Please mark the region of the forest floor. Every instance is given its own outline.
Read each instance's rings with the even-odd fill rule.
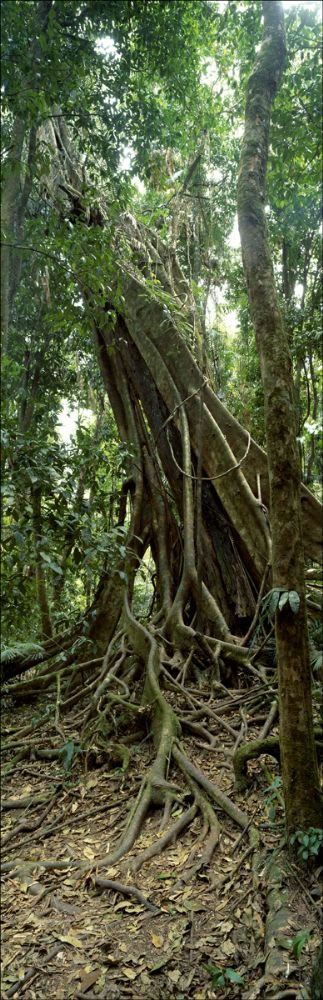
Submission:
[[[209,864],[190,876],[190,854],[202,831],[199,815],[174,844],[144,864],[136,874],[130,871],[133,858],[157,838],[162,815],[159,808],[149,814],[134,849],[115,866],[99,871],[104,878],[119,882],[124,889],[135,887],[142,892],[144,899],[93,885],[97,861],[115,846],[152,756],[149,738],[131,748],[129,763],[123,771],[108,745],[92,747],[85,767],[82,755],[72,756],[73,742],[76,746],[80,735],[72,714],[63,720],[63,731],[37,730],[32,745],[44,748],[61,748],[63,736],[71,750],[62,758],[37,760],[33,752],[10,768],[14,754],[31,742],[13,738],[46,704],[45,697],[37,706],[8,703],[3,714],[3,734],[2,832],[2,999],[23,996],[25,1000],[60,1000],[82,998],[89,1000],[213,1000],[307,997],[313,957],[320,940],[320,868],[306,873],[289,861],[283,842],[283,818],[279,788],[273,798],[267,790],[271,779],[278,775],[278,765],[270,756],[249,762],[250,783],[246,792],[236,793],[231,756],[235,742],[231,733],[212,722],[214,747],[204,744],[200,736],[184,735],[183,744],[189,757],[249,816],[250,830],[240,831],[229,817],[216,808],[221,827],[220,839]],[[269,705],[250,716],[245,705],[243,716],[248,740],[258,738]],[[241,713],[232,701],[232,710],[224,717],[235,731],[241,722]],[[248,840],[251,826],[259,831],[259,845],[254,848]],[[75,868],[76,861],[89,866],[87,871]],[[181,813],[182,805],[175,804],[175,817]],[[275,818],[269,819],[269,809],[276,809]],[[58,862],[47,870],[44,861]],[[4,749],[10,741],[14,750]]]

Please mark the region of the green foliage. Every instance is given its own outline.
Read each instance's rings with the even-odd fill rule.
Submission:
[[[151,612],[155,593],[154,586],[154,564],[151,556],[151,552],[149,548],[141,561],[136,574],[134,587],[133,604],[134,611],[137,617],[145,620]]]
[[[311,932],[305,929],[298,932],[294,938],[292,942],[292,950],[295,957],[297,961],[298,961],[305,947],[309,940]]]
[[[272,620],[276,611],[282,611],[284,607],[288,604],[294,614],[298,613],[300,605],[300,601],[298,593],[295,591],[286,591],[281,588],[272,588],[265,596],[262,601],[261,617],[265,620]]]
[[[4,58],[2,63],[5,104],[9,114],[14,113],[25,117],[29,125],[47,118],[52,112],[53,104],[61,107],[81,150],[85,150],[89,159],[89,179],[96,175],[95,163],[99,155],[103,182],[117,177],[116,188],[119,194],[123,184],[121,164],[124,146],[131,143],[135,150],[133,168],[142,171],[152,143],[172,145],[181,132],[186,103],[191,99],[198,80],[200,55],[212,39],[214,20],[212,8],[206,1],[182,0],[160,4],[150,0],[142,7],[124,0],[112,0],[108,3],[93,3],[59,0],[51,10],[47,29],[40,33],[36,75],[33,63],[35,56],[31,43],[37,29],[37,2],[30,2],[27,6],[19,0],[16,4],[4,5],[2,34]],[[89,158],[88,132],[91,132],[91,150]]]
[[[229,967],[222,969],[212,965],[204,965],[204,967],[212,979],[212,984],[213,988],[217,988],[224,987],[227,983],[231,983],[234,985],[243,985],[243,979],[235,970]]]
[[[321,718],[323,718],[322,680],[323,676],[323,627],[321,621],[310,622],[309,631],[310,663],[313,674],[313,689],[312,694],[314,701],[318,702],[318,707],[321,714]]]
[[[319,854],[322,849],[323,843],[323,829],[311,827],[306,831],[299,830],[294,832],[290,838],[290,843],[294,848],[297,844],[297,856],[301,861],[305,861]]]
[[[45,553],[41,551],[40,554],[44,562],[52,569],[54,573],[57,573],[61,575],[63,574],[63,572],[62,568]]]
[[[40,660],[45,650],[40,644],[31,642],[16,642],[15,645],[7,646],[5,644],[1,644],[1,663],[8,663],[16,659],[23,657],[26,661],[31,655],[35,660],[39,655]]]
[[[60,754],[62,761],[65,773],[68,774],[72,767],[73,762],[77,754],[81,753],[82,750],[79,744],[75,744],[73,740],[68,740],[60,749]]]
[[[282,797],[281,794],[282,780],[280,774],[273,779],[268,787],[264,791],[264,804],[270,821],[274,821],[277,813],[277,806],[281,804]]]
[[[312,623],[309,628],[310,652],[310,661],[313,674],[319,677],[322,671],[323,663],[323,628],[322,624],[319,620],[318,622]]]

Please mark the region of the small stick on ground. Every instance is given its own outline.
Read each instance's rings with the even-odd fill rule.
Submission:
[[[27,818],[23,820],[2,839],[1,845],[2,849],[7,843],[21,832],[25,831],[28,832],[32,832],[39,828],[51,809],[58,796],[58,792],[56,792],[51,798],[44,811],[38,816],[36,820],[32,822]]]
[[[243,854],[232,870],[224,876],[218,881],[214,880],[210,883],[210,889],[213,890],[215,889],[218,890],[222,889],[226,883],[234,879],[237,873],[247,858],[255,849],[254,845],[250,845]]]
[[[34,797],[30,796],[25,797],[20,799],[2,799],[1,804],[1,810],[5,810],[20,809],[32,807],[41,804],[45,805],[49,800],[49,796],[39,795],[35,795]]]
[[[246,826],[239,836],[237,837],[232,846],[231,853],[233,854],[236,850],[240,844],[248,830],[249,830],[253,820],[255,813],[253,813],[253,814],[248,821],[248,822]]]
[[[192,912],[191,917],[190,939],[190,966],[192,965],[193,959],[193,952],[194,932],[194,912]]]
[[[46,712],[41,718],[27,726],[25,726],[20,729],[16,731],[10,730],[6,735],[10,736],[14,735],[14,740],[6,744],[3,744],[2,749],[3,753],[6,750],[15,749],[16,743],[22,739],[22,738],[33,734],[36,729],[40,728],[44,725],[50,720]]]
[[[299,990],[299,985],[298,985],[293,988],[289,988],[273,995],[272,996],[271,1000],[284,1000],[284,998],[289,997],[295,997],[295,999],[298,994]]]
[[[271,729],[277,713],[278,709],[278,703],[276,699],[274,699],[271,705],[269,713],[265,722],[259,734],[259,739],[263,739],[267,736]]]
[[[71,811],[69,806],[59,814],[59,815],[52,824],[39,834],[33,835],[29,840],[42,840],[46,839],[63,827],[74,825],[83,822],[89,818],[117,807],[119,804],[121,807],[125,800],[129,805],[129,795],[110,803],[108,802],[78,815],[73,816],[66,819],[66,813]],[[14,846],[16,850],[23,846],[23,842],[20,842]]]
[[[60,941],[47,955],[46,961],[42,967],[34,966],[19,980],[11,986],[7,992],[6,997],[8,998],[16,996],[34,977],[43,972],[47,975],[47,970],[48,964],[64,947],[64,943]]]

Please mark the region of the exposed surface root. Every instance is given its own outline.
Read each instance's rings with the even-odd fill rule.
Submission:
[[[227,814],[233,821],[243,828],[245,827],[248,821],[247,815],[236,806],[229,797],[224,794],[220,789],[207,778],[203,774],[196,766],[191,763],[181,749],[174,747],[173,752],[174,758],[181,770],[191,776],[211,798],[221,810]]]
[[[246,979],[245,967],[250,963],[249,979],[257,984],[261,971],[254,966],[261,946],[254,918],[261,905],[261,894],[252,888],[256,843],[267,835],[263,822],[257,829],[257,813],[263,820],[263,801],[259,807],[253,793],[244,810],[233,788],[233,752],[241,724],[241,708],[252,746],[268,715],[271,698],[267,688],[220,691],[218,698],[201,668],[197,698],[194,687],[184,687],[171,676],[178,671],[178,662],[160,637],[153,636],[133,619],[123,643],[138,665],[135,684],[129,685],[131,705],[112,678],[88,717],[81,754],[78,749],[84,713],[79,705],[64,718],[65,746],[75,750],[65,775],[62,738],[50,719],[40,727],[42,744],[34,742],[32,732],[26,734],[28,756],[16,762],[7,778],[3,812],[7,853],[2,866],[3,891],[21,917],[24,946],[29,915],[46,936],[52,927],[67,957],[56,962],[61,981],[50,979],[57,996],[65,994],[69,975],[81,970],[77,963],[90,920],[97,933],[86,944],[95,970],[102,968],[100,952],[102,937],[108,997],[120,995],[112,987],[116,958],[118,954],[120,982],[137,970],[132,958],[139,921],[141,949],[149,968],[149,981],[138,977],[130,987],[143,1000],[148,995],[157,1000],[170,994],[171,977],[181,968],[183,994],[189,996],[205,976],[205,958],[221,967],[232,966]],[[36,943],[30,947],[25,962],[15,960],[5,971],[6,993],[19,982],[18,994],[27,990],[37,972],[36,986],[45,996],[44,975]],[[22,740],[28,716],[19,705],[17,738]],[[73,996],[92,996],[83,968],[81,989],[74,986]],[[270,850],[282,834],[272,826],[268,833]],[[112,648],[107,671],[113,670],[121,654]],[[12,734],[4,755],[7,762],[16,750]],[[130,664],[125,658],[119,676],[125,683]],[[91,695],[104,680],[101,669]],[[244,924],[253,898],[250,924]],[[23,979],[20,970],[27,967],[29,979]],[[175,953],[169,950],[173,930]],[[18,804],[25,812],[17,820]],[[232,943],[224,930],[232,928]],[[50,838],[51,850],[46,852],[46,838]],[[240,956],[236,956],[238,927]]]
[[[118,843],[102,857],[96,860],[96,870],[116,865],[131,852],[139,837],[146,817],[157,809],[163,809],[159,833],[150,845],[137,853],[130,863],[133,871],[139,871],[141,866],[173,844],[200,814],[202,821],[202,833],[190,852],[185,878],[192,877],[200,868],[208,866],[220,838],[220,828],[215,809],[219,810],[244,830],[249,818],[187,755],[181,742],[181,718],[185,727],[203,737],[211,748],[217,746],[217,739],[211,729],[219,727],[237,743],[239,736],[237,728],[224,718],[220,703],[218,711],[184,687],[185,675],[192,659],[194,643],[180,670],[181,683],[171,676],[173,661],[167,652],[169,645],[162,637],[144,627],[133,615],[125,597],[123,628],[110,642],[105,656],[99,659],[100,671],[82,691],[91,697],[83,721],[80,747],[87,765],[93,746],[102,746],[107,752],[114,736],[113,746],[119,747],[115,740],[119,715],[124,729],[124,719],[135,719],[144,727],[147,717],[155,748],[154,759],[147,768]],[[21,758],[64,761],[67,745],[41,748],[33,738],[9,766],[14,767]],[[144,678],[140,702],[130,698],[126,679],[129,668],[129,656],[131,670],[134,656]],[[5,843],[24,830],[30,830],[38,840],[35,830],[42,827],[49,805],[40,817],[19,825],[7,834]],[[183,709],[176,713],[161,684],[179,700],[189,705],[191,717],[182,717]],[[44,839],[64,825],[66,810],[57,816],[49,827],[43,828]],[[63,871],[68,867],[85,871],[91,866],[73,859],[72,863],[61,860],[54,867]],[[239,703],[239,696],[230,691],[226,700],[222,697],[223,709]],[[235,753],[235,768],[243,772],[245,747]],[[124,772],[129,765],[129,753],[124,745],[125,754],[118,753]],[[48,721],[52,731],[64,736],[57,719],[58,714],[56,701],[56,725]],[[230,656],[238,646],[221,642],[221,655],[227,645]],[[171,767],[176,767],[180,780],[170,777]],[[51,861],[42,861],[43,869],[50,870]],[[265,743],[275,748],[278,741],[274,738]],[[173,809],[183,809],[172,822]],[[67,666],[67,677],[73,676],[73,666]],[[222,694],[225,690],[219,681],[215,681]],[[209,729],[202,724],[206,716]],[[118,694],[111,687],[116,684],[118,688]],[[191,802],[185,806],[187,795]],[[210,640],[205,640],[210,651]],[[201,723],[194,721],[200,715]],[[3,870],[10,870],[10,863]],[[23,846],[23,839],[17,847]],[[248,653],[244,648],[243,657]],[[47,730],[45,719],[42,723]]]
[[[102,713],[102,698],[106,698],[108,707],[114,705],[143,716],[149,708],[152,712],[152,731],[156,750],[155,757],[142,780],[141,785],[118,844],[96,863],[97,870],[116,864],[131,851],[140,834],[146,816],[153,809],[163,807],[165,812],[160,826],[165,831],[147,848],[139,853],[131,864],[135,872],[147,861],[175,842],[200,812],[203,823],[202,839],[205,843],[198,861],[194,860],[196,850],[191,852],[188,868],[192,876],[201,867],[208,864],[219,839],[219,823],[210,800],[242,827],[246,826],[247,816],[189,760],[179,742],[181,727],[178,717],[160,687],[161,665],[161,648],[152,634],[134,618],[126,600],[125,613],[128,639],[135,653],[146,665],[145,682],[140,706],[108,691],[108,685],[116,679],[116,671],[125,662],[125,646],[120,655],[116,657],[110,647],[104,661],[83,726],[83,738],[95,738]],[[230,734],[236,735],[236,731],[206,704],[187,694],[178,682],[174,682],[165,668],[162,676],[189,701],[192,708],[198,705],[201,711],[214,723],[223,724]],[[34,745],[25,748],[23,756],[50,760],[62,760],[62,749],[52,748],[40,749]],[[7,841],[24,829],[35,829],[41,825],[49,808],[32,824],[26,822],[7,834]],[[181,806],[184,794],[189,794],[193,801],[173,823],[169,823],[174,805]],[[168,777],[172,761],[177,766],[185,783],[184,788]],[[60,860],[56,865],[57,870],[65,870],[69,863]],[[44,860],[41,865],[48,871],[51,866],[51,862]],[[89,867],[82,861],[79,866],[83,872]],[[56,822],[60,825],[65,821],[61,813]],[[73,860],[72,869],[79,867],[77,861]],[[3,871],[10,871],[10,864],[3,867]],[[55,828],[55,820],[48,832]]]
[[[148,900],[140,890],[133,886],[123,884],[118,881],[109,879],[102,878],[101,876],[91,876],[91,880],[96,887],[102,890],[109,890],[123,895],[127,897],[134,898],[152,913],[157,915],[160,911],[159,908]]]
[[[134,872],[138,871],[144,863],[161,852],[167,846],[175,841],[179,835],[192,821],[196,815],[197,811],[197,806],[195,802],[190,808],[186,810],[164,835],[137,856],[131,867]]]
[[[233,757],[233,763],[236,781],[236,786],[239,791],[243,791],[249,784],[247,765],[249,760],[254,760],[265,754],[273,757],[280,763],[280,746],[278,736],[267,737],[245,743],[236,750]],[[323,748],[322,741],[322,731],[317,727],[315,727],[316,746],[319,755],[322,759]]]
[[[248,784],[247,766],[248,760],[252,760],[257,758],[263,754],[267,754],[274,757],[279,763],[280,759],[279,739],[276,737],[267,737],[267,738],[246,743],[239,747],[236,751],[233,758],[233,763],[236,781],[236,785],[239,790],[244,790]]]

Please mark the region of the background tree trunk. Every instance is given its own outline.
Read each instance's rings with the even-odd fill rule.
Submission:
[[[35,484],[31,491],[31,499],[33,514],[33,526],[35,549],[36,584],[41,623],[41,638],[46,639],[50,638],[53,633],[47,591],[45,570],[40,551],[42,535],[41,493],[41,488]]]
[[[289,834],[296,829],[320,825],[320,804],[318,771],[313,732],[311,681],[305,599],[304,556],[301,517],[301,485],[296,433],[291,359],[278,301],[268,240],[264,205],[271,108],[285,62],[284,20],[281,4],[275,0],[267,0],[263,5],[264,31],[262,46],[248,83],[245,124],[238,183],[238,213],[243,259],[251,313],[260,357],[264,390],[265,418],[270,490],[270,517],[273,551],[273,585],[285,591],[297,591],[300,603],[299,610],[295,615],[288,602],[276,614],[276,639],[279,667],[280,733],[283,784],[287,830]]]
[[[25,215],[32,188],[36,149],[37,130],[33,125],[29,132],[26,169],[23,162],[23,152],[27,129],[25,117],[16,116],[13,123],[10,153],[5,164],[6,169],[1,199],[1,226],[2,232],[1,259],[1,329],[3,354],[7,353],[11,307],[19,284],[21,272],[21,255],[12,244],[23,241]],[[35,67],[41,62],[42,50],[39,40],[41,33],[47,33],[48,19],[53,0],[39,0],[36,10],[35,25],[35,32],[30,55],[30,70],[22,81],[21,86],[22,93],[29,88],[36,92],[39,88],[39,73],[35,72]]]

